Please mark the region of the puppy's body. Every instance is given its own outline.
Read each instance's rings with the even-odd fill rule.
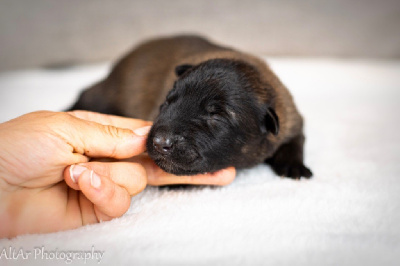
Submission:
[[[229,166],[240,168],[249,167],[264,161],[269,162],[277,174],[297,178],[301,176],[310,177],[311,173],[303,164],[303,147],[304,137],[302,131],[303,124],[302,119],[294,104],[290,93],[264,62],[254,56],[216,45],[202,38],[194,36],[180,36],[160,39],[142,44],[117,63],[107,78],[85,91],[72,109],[83,109],[156,121],[150,133],[147,146],[149,154],[162,169],[175,174],[193,174],[204,172],[216,171]],[[163,103],[160,114],[159,107]]]

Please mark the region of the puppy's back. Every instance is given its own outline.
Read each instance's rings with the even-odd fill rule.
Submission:
[[[116,63],[108,77],[83,92],[77,102],[71,109],[81,109],[99,112],[126,116],[150,120],[154,119],[157,114],[158,108],[154,108],[160,105],[163,101],[167,92],[171,89],[176,78],[174,70],[177,65],[190,62],[185,61],[184,58],[198,57],[198,55],[229,50],[229,49],[215,45],[203,38],[198,36],[183,35],[181,36],[162,38],[149,41],[141,44],[137,48],[125,55]]]

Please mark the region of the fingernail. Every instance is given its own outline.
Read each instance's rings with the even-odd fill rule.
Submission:
[[[143,127],[136,129],[133,131],[136,135],[140,136],[144,136],[148,134],[151,128],[151,126],[147,126]]]
[[[99,176],[95,173],[94,172],[92,169],[90,173],[91,186],[97,189],[99,189],[101,185],[101,180]]]
[[[70,174],[71,180],[75,183],[77,183],[80,175],[86,170],[87,170],[87,168],[83,166],[79,165],[71,165],[70,170]]]

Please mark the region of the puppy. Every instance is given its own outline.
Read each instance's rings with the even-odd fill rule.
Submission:
[[[147,152],[159,167],[168,172],[177,175],[191,175],[207,172],[214,172],[230,166],[238,168],[247,168],[263,162],[269,163],[276,174],[292,178],[311,177],[312,173],[303,163],[303,121],[288,90],[265,63],[254,56],[212,43],[205,39],[197,36],[178,36],[153,40],[139,46],[120,60],[114,67],[108,77],[82,93],[79,99],[71,109],[88,110],[155,121],[147,141]]]

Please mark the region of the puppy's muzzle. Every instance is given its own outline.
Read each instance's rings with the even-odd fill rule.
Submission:
[[[183,136],[175,134],[171,134],[170,132],[166,131],[157,131],[155,135],[152,140],[154,149],[160,153],[164,155],[168,155],[172,153],[176,150],[178,146],[184,146],[185,139]]]
[[[167,172],[178,175],[182,175],[195,174],[203,171],[203,167],[201,165],[203,158],[199,152],[195,140],[192,136],[187,135],[187,132],[176,132],[179,130],[163,125],[157,125],[157,122],[151,130],[147,142],[147,151],[151,159],[162,169]]]

